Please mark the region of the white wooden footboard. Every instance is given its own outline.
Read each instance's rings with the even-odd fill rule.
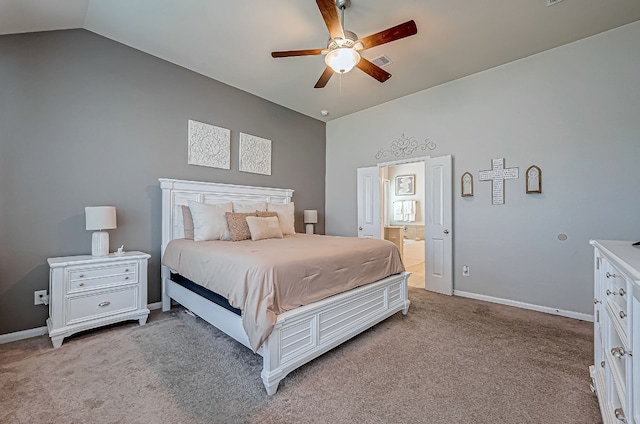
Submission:
[[[410,273],[405,272],[322,300],[284,313],[279,316],[274,329],[262,348],[263,362],[262,379],[268,394],[273,395],[277,390],[279,382],[290,372],[342,343],[399,311],[407,313],[409,305],[407,284]]]
[[[408,297],[408,271],[322,300],[284,313],[279,315],[273,331],[258,352],[263,358],[263,369],[261,375],[267,393],[272,396],[277,390],[279,382],[292,371],[353,337],[399,311],[406,315],[410,304]],[[242,326],[241,317],[185,288],[167,278],[163,278],[163,310],[169,310],[171,298],[250,349],[248,338]],[[162,272],[168,275],[168,270],[165,266]]]

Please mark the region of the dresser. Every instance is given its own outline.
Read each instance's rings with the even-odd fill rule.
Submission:
[[[147,272],[149,255],[142,252],[127,252],[123,254],[112,254],[102,257],[94,257],[90,255],[49,258],[48,263],[50,267],[49,290],[49,317],[47,321],[48,332],[54,348],[60,347],[64,338],[78,332],[126,320],[138,320],[141,326],[145,324],[149,313],[147,306]]]
[[[632,241],[590,241],[594,248],[594,366],[589,367],[593,383],[592,387],[598,398],[604,424],[621,423],[640,424],[640,358],[633,355],[640,355],[640,246],[632,246]]]

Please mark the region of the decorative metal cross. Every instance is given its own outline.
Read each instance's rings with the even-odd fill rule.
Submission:
[[[492,181],[492,205],[500,205],[504,204],[504,179],[515,179],[519,178],[519,171],[517,167],[509,168],[504,168],[504,158],[492,159],[492,170],[484,170],[479,172],[479,181]]]

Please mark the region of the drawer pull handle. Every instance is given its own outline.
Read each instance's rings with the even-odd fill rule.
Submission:
[[[608,278],[615,278],[618,276],[614,273],[615,274],[612,274],[608,272],[606,274],[607,279]]]
[[[83,278],[84,276],[84,274],[80,274],[79,277],[79,278]]]
[[[614,412],[615,418],[625,423],[627,422],[623,411],[622,408],[618,408],[614,410]]]
[[[600,301],[596,298],[594,298],[594,304],[598,304],[602,302]]]
[[[127,276],[126,275],[125,280],[128,280],[130,278]]]
[[[623,319],[628,315],[623,311],[620,311],[619,314],[620,318]]]
[[[624,288],[620,288],[619,291],[620,296],[624,296],[626,293],[625,289]]]
[[[609,289],[608,290],[607,288],[606,293],[608,296],[610,295],[614,295],[617,293],[615,292],[614,292]]]
[[[605,361],[603,361],[605,360],[601,361],[600,366],[603,368],[605,368]]]
[[[86,283],[82,282],[80,283],[79,284],[80,288],[81,287],[85,285],[85,284]]]
[[[129,272],[129,271],[128,267],[126,270],[125,268],[125,272]]]
[[[625,351],[623,347],[616,347],[611,349],[611,354],[615,357],[619,359],[625,356],[626,355],[633,356],[631,352]]]
[[[110,305],[110,301],[105,301],[100,303],[97,305],[100,307],[105,307]]]

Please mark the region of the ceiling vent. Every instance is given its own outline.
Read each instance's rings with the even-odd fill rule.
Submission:
[[[392,63],[392,62],[386,55],[382,55],[371,60],[371,62],[381,68],[386,66]],[[557,0],[560,1],[562,0]]]
[[[550,6],[554,5],[564,0],[547,0],[547,5]]]

